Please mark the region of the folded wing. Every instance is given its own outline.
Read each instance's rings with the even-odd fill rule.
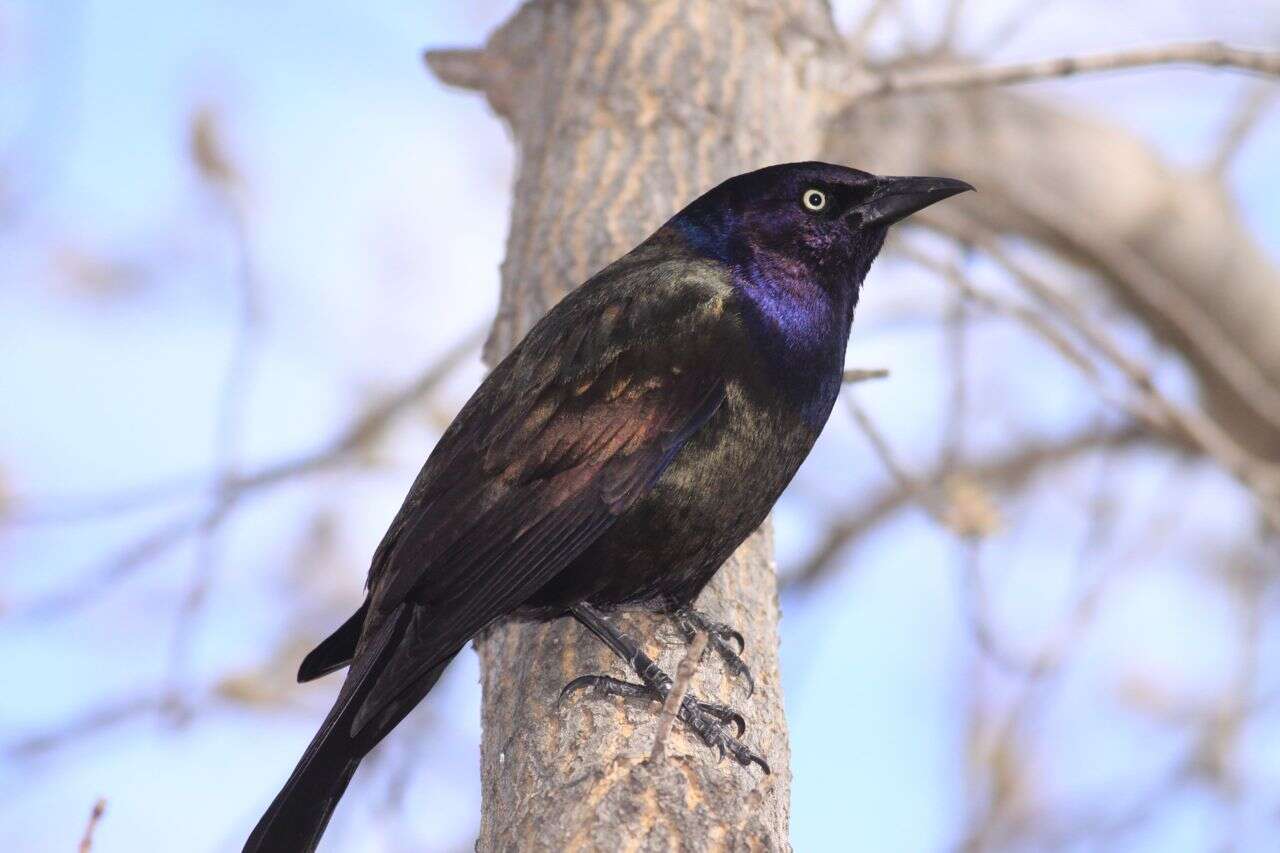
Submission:
[[[609,286],[607,271],[559,304],[488,378],[446,433],[426,464],[374,557],[369,580],[371,611],[364,631],[406,604],[416,612],[396,653],[367,696],[352,728],[356,731],[494,619],[513,611],[569,564],[652,486],[689,438],[713,416],[725,401],[723,350],[724,290],[669,264],[652,270],[648,279],[632,275],[629,290]]]

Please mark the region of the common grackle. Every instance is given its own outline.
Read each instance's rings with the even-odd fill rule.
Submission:
[[[672,682],[610,619],[609,611],[625,604],[671,613],[687,631],[705,629],[734,672],[747,673],[729,641],[743,642],[733,629],[706,621],[691,605],[722,563],[763,520],[808,453],[838,398],[846,346],[861,285],[890,225],[931,204],[972,187],[958,180],[924,177],[879,177],[858,170],[812,162],[772,166],[727,180],[687,206],[636,248],[594,275],[550,310],[480,386],[434,448],[372,558],[365,601],[357,612],[303,660],[297,678],[307,681],[349,665],[335,704],[291,776],[246,842],[245,851],[312,851],[359,761],[424,697],[465,643],[497,619],[574,617],[631,665],[641,683],[587,675],[566,686],[661,700]],[[767,763],[726,730],[732,722],[742,734],[743,719],[730,709],[686,696],[678,716],[707,746],[768,772]]]

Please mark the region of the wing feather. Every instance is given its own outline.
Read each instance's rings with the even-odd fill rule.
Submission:
[[[389,613],[408,600],[427,616],[415,620],[353,723],[356,730],[490,622],[514,610],[558,574],[650,489],[687,441],[724,403],[726,386],[722,360],[723,295],[719,289],[691,285],[684,270],[666,268],[619,296],[605,273],[562,301],[492,373],[448,430],[424,466],[374,558],[369,581],[371,603],[376,612]]]

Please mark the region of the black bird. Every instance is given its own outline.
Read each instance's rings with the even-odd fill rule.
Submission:
[[[697,199],[634,249],[596,274],[553,307],[485,380],[433,449],[373,557],[363,606],[301,662],[299,682],[351,666],[333,707],[291,776],[246,842],[245,851],[312,851],[359,762],[424,697],[459,650],[488,624],[505,617],[547,619],[572,615],[632,666],[640,684],[587,675],[568,685],[633,696],[664,697],[672,682],[607,616],[612,608],[641,606],[675,615],[684,626],[705,628],[734,671],[746,670],[726,641],[737,632],[706,620],[690,607],[723,562],[762,521],[809,452],[837,400],[849,332],[861,285],[892,223],[971,186],[955,179],[883,176],[811,161],[773,166],[729,179]],[[726,731],[743,719],[728,708],[687,697],[678,715],[708,746],[769,772],[766,762]]]

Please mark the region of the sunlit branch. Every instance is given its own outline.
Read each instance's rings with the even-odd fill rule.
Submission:
[[[851,94],[855,97],[867,97],[1019,84],[1068,77],[1082,74],[1171,65],[1194,65],[1225,68],[1267,75],[1280,75],[1280,52],[1243,49],[1216,42],[1196,42],[1079,56],[1070,56],[997,66],[981,67],[964,66],[919,68],[874,74],[855,83]]]

